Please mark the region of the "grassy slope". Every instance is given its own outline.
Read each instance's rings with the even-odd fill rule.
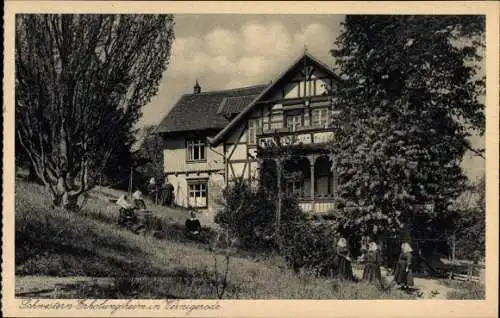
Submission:
[[[83,211],[75,213],[49,208],[50,198],[41,186],[17,179],[16,184],[16,275],[82,276],[103,277],[112,277],[113,283],[108,287],[97,286],[80,288],[72,294],[59,295],[58,297],[125,297],[158,298],[170,297],[187,298],[216,298],[214,256],[205,246],[184,241],[179,233],[180,226],[177,222],[184,220],[182,212],[169,210],[155,211],[172,225],[165,228],[166,239],[160,240],[152,237],[136,235],[115,225],[117,210],[100,192],[93,192]],[[410,297],[398,291],[381,292],[373,286],[362,283],[347,283],[334,280],[297,276],[276,259],[258,262],[236,256],[231,258],[229,276],[229,286],[224,297],[231,298],[261,299],[294,298],[321,299],[357,299],[406,298]],[[219,270],[223,260],[219,254]]]

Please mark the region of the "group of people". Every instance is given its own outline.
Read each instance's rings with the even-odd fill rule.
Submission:
[[[412,258],[412,249],[409,243],[405,242],[401,244],[401,251],[394,273],[394,282],[399,285],[404,290],[408,289],[414,285],[411,266]],[[378,246],[374,241],[368,243],[368,247],[362,258],[365,265],[362,278],[365,281],[383,286],[381,274],[381,258]],[[354,280],[354,277],[352,269],[352,260],[350,257],[349,249],[345,238],[340,238],[337,243],[336,253],[337,259],[337,274],[339,278],[347,280]]]
[[[118,223],[121,225],[125,225],[135,229],[133,226],[139,222],[138,214],[147,210],[146,204],[141,191],[137,190],[132,195],[132,200],[129,200],[127,195],[122,195],[115,203],[120,207],[119,214],[119,219]],[[189,213],[190,217],[185,222],[185,233],[188,238],[192,239],[196,239],[200,237],[201,229],[201,224],[196,215],[196,211],[192,208]]]
[[[147,210],[145,202],[142,195],[142,192],[138,190],[132,194],[132,198],[130,201],[127,195],[122,195],[115,203],[120,207],[119,214],[119,218],[118,223],[129,227],[133,227],[138,222],[138,218],[137,214]]]
[[[158,202],[159,199],[159,205],[165,206],[172,207],[175,201],[175,197],[174,192],[175,188],[167,179],[164,183],[160,184],[157,183],[155,178],[153,176],[149,182],[148,187],[148,191],[151,198],[154,202]]]

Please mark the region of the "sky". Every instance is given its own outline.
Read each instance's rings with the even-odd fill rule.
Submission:
[[[158,94],[143,109],[143,115],[138,126],[155,125],[159,123],[183,94],[192,92],[195,81],[198,80],[203,91],[225,89],[269,83],[303,53],[305,45],[309,53],[333,67],[333,59],[329,52],[333,48],[335,40],[340,33],[344,15],[303,15],[295,14],[269,15],[239,14],[183,14],[174,16],[176,38],[172,46],[172,53],[170,61],[161,81]],[[474,180],[484,172],[484,159],[467,153],[462,166],[469,178]],[[480,137],[472,137],[472,144],[477,147],[484,147],[484,139]]]
[[[184,93],[191,93],[197,78],[203,91],[240,87],[269,83],[303,53],[305,44],[310,53],[329,65],[333,65],[333,60],[329,52],[340,30],[340,24],[344,17],[340,15],[237,15],[233,14],[201,15],[175,15],[175,38],[170,62],[160,84],[159,92],[143,110],[141,125],[158,124],[176,102]]]

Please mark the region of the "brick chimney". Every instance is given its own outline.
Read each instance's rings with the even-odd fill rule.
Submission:
[[[195,85],[193,88],[193,93],[195,94],[199,94],[201,91],[201,85],[200,87],[199,83],[197,79]]]

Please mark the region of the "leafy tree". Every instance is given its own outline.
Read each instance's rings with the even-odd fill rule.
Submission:
[[[138,150],[137,149],[138,154],[141,158],[145,158],[150,161],[137,169],[146,175],[151,176],[158,178],[163,175],[163,159],[164,141],[159,135],[155,133],[156,126],[146,126],[141,129],[141,136],[139,136],[140,146]]]
[[[477,254],[484,256],[485,250],[485,178],[483,175],[469,190],[465,192],[457,200],[454,205],[455,216],[453,220],[452,235],[456,236],[456,257],[469,259]]]
[[[476,46],[484,32],[484,16],[347,16],[341,33],[332,52],[345,82],[339,90],[334,92],[333,106],[341,112],[335,120],[335,139],[331,145],[331,154],[335,163],[339,180],[338,193],[339,221],[345,229],[373,236],[405,233],[407,239],[411,235],[436,235],[449,224],[450,204],[466,187],[466,178],[461,171],[460,163],[466,151],[472,149],[467,139],[473,130],[484,134],[484,105],[478,100],[484,89],[484,80],[477,78],[475,62],[480,60]]]
[[[50,191],[56,206],[76,207],[79,196],[94,187],[109,159],[141,115],[140,110],[157,92],[160,79],[168,64],[173,40],[173,17],[169,15],[45,15],[18,15],[16,19],[16,40],[15,55],[16,77],[16,131],[21,145],[25,149],[38,176]]]

